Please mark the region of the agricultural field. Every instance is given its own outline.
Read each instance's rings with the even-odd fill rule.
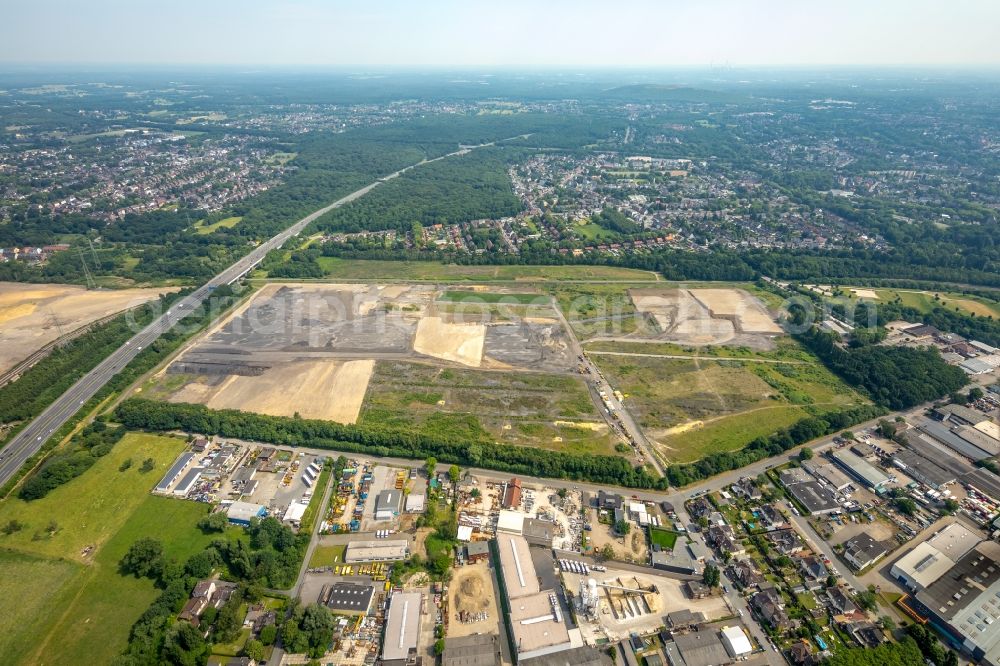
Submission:
[[[500,282],[513,281],[538,282],[572,280],[611,281],[656,281],[658,277],[654,272],[632,269],[601,266],[532,266],[524,265],[490,266],[457,265],[434,262],[417,262],[343,259],[331,257],[320,257],[318,260],[330,280],[384,280],[452,282]]]
[[[775,351],[761,352],[745,348],[694,348],[671,345],[634,343],[630,345],[606,342],[587,346],[587,353],[603,372],[613,387],[624,394],[626,407],[635,415],[648,437],[657,443],[663,456],[672,462],[689,462],[711,453],[739,448],[756,437],[768,435],[806,416],[862,403],[864,399],[844,384],[805,350],[789,339],[782,339]]]
[[[4,575],[1,588],[8,599],[27,599],[27,604],[15,603],[16,613],[4,615],[7,630],[0,634],[0,647],[7,663],[59,664],[78,661],[85,654],[89,663],[108,663],[125,647],[130,627],[159,593],[151,581],[118,574],[117,563],[134,541],[146,535],[161,539],[168,555],[182,560],[205,547],[213,539],[196,528],[197,520],[207,512],[204,505],[149,495],[149,491],[183,447],[183,442],[174,438],[132,433],[128,435],[84,474],[51,492],[47,497],[30,503],[9,499],[0,504],[0,523],[7,524],[14,518],[25,526],[19,531],[0,537],[0,561],[6,574],[13,570],[21,575]],[[142,475],[138,466],[149,456],[157,463],[154,470]],[[128,457],[136,463],[124,471],[118,471]]]
[[[494,372],[447,368],[417,363],[380,361],[376,367],[362,411],[361,423],[384,424],[413,428],[431,435],[461,433],[473,442],[500,442],[584,453],[613,454],[615,439],[596,411],[584,381],[579,376],[521,372]]]
[[[177,288],[102,290],[88,290],[80,286],[52,284],[0,283],[0,372],[7,370],[50,343],[71,332],[92,322],[158,298],[162,294],[172,292]]]

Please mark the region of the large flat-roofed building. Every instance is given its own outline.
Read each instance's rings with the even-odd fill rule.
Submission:
[[[987,453],[960,436],[956,431],[959,426],[949,422],[928,421],[917,427],[921,437],[928,438],[932,441],[941,444],[963,456],[974,461],[982,460],[989,457]]]
[[[813,465],[806,461],[802,466],[807,468],[814,476],[823,480],[837,492],[844,491],[852,485],[853,481],[841,471],[838,467],[831,463]]]
[[[893,577],[911,591],[922,589],[931,584],[955,565],[954,561],[939,551],[927,542],[922,542],[893,564],[890,572]]]
[[[391,597],[386,621],[382,650],[382,663],[386,666],[403,666],[415,659],[419,635],[421,608],[421,594],[416,592],[409,593],[396,593]]]
[[[442,666],[500,666],[502,658],[499,637],[494,634],[475,634],[470,636],[445,638],[445,649],[442,655]]]
[[[266,509],[263,505],[239,501],[232,504],[227,511],[227,517],[231,523],[245,526],[249,526],[252,519],[266,517]]]
[[[497,529],[497,533],[503,533],[521,535],[523,531],[523,528],[526,516],[525,514],[517,511],[501,510],[498,516]]]
[[[890,481],[889,476],[863,458],[846,449],[838,449],[831,452],[832,459],[849,475],[861,482],[866,486],[877,491],[883,490]]]
[[[812,514],[820,515],[838,512],[840,508],[833,491],[816,481],[807,481],[809,482],[798,483],[788,486],[788,491]]]
[[[749,654],[753,651],[753,647],[743,628],[739,626],[728,626],[721,629],[721,639],[729,655],[734,658],[738,658],[744,655]]]
[[[557,652],[574,647],[569,630],[559,606],[559,601],[555,592],[547,591],[511,600],[510,622],[514,640],[514,648],[517,652],[519,661]]]
[[[387,540],[351,542],[347,544],[343,560],[348,563],[384,561],[394,561],[406,559],[409,554],[409,541],[405,540]]]
[[[938,531],[930,538],[919,544],[894,563],[890,571],[892,576],[903,584],[911,591],[915,591],[927,588],[953,567],[963,557],[982,540],[980,536],[956,521]]]
[[[519,660],[518,666],[614,666],[615,661],[603,650],[585,645],[556,653]],[[647,663],[652,666],[648,661],[647,656]]]
[[[323,585],[318,602],[326,606],[335,612],[343,614],[360,615],[367,614],[375,591],[371,584],[366,584],[343,581],[332,584]]]
[[[935,415],[942,420],[951,422],[957,424],[965,424],[973,426],[988,419],[984,414],[963,405],[953,404],[949,404],[936,408],[934,411]]]
[[[1000,665],[1000,544],[987,540],[980,543],[962,557],[945,573],[923,590],[917,592],[915,596],[922,609],[932,616],[928,618],[937,628],[950,636],[954,642],[960,644],[972,656],[973,660],[995,666]]]
[[[401,498],[401,492],[396,489],[387,489],[379,493],[376,498],[374,516],[377,521],[390,520],[399,513]]]
[[[174,495],[182,497],[186,496],[194,487],[204,471],[204,467],[194,467],[187,472],[181,480],[177,484],[172,491]]]
[[[956,475],[929,459],[912,450],[906,449],[898,452],[892,459],[892,463],[910,477],[935,489],[941,488],[955,481]]]
[[[720,633],[707,630],[680,634],[675,634],[664,643],[664,651],[671,666],[718,666],[731,663],[733,659],[727,650]]]
[[[507,593],[512,605],[514,600],[539,593],[540,589],[538,577],[533,563],[527,541],[521,536],[506,534],[497,534],[497,544],[500,560],[500,567]]]
[[[188,466],[194,458],[194,453],[189,452],[185,452],[177,459],[158,484],[155,489],[158,492],[167,492],[171,484],[179,478],[181,474]]]
[[[556,528],[555,523],[534,518],[526,518],[523,522],[522,535],[526,540],[530,544],[547,547],[552,547],[556,532]]]

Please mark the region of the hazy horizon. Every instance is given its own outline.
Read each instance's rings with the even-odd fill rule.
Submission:
[[[224,0],[206,5],[184,0],[160,5],[103,0],[88,3],[85,11],[69,0],[41,0],[8,6],[0,34],[0,61],[7,65],[127,65],[148,66],[514,69],[826,68],[877,67],[934,68],[990,68],[1000,66],[1000,41],[995,38],[1000,19],[1000,3],[983,0],[956,0],[947,4],[928,0],[887,0],[876,3],[855,0],[826,4],[786,0],[631,0],[615,3],[557,0],[540,7],[522,0],[487,5],[441,0],[417,4],[391,0],[374,7],[355,0],[328,2],[309,0],[278,4],[259,0]]]

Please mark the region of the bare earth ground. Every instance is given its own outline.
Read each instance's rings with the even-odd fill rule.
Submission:
[[[78,328],[99,319],[155,299],[161,294],[176,291],[176,288],[105,290],[89,290],[75,285],[38,285],[15,283],[0,283],[0,371],[7,370],[45,345]]]
[[[342,362],[330,360],[296,361],[274,366],[259,376],[228,375],[217,387],[195,382],[189,383],[171,397],[171,401],[202,403],[213,409],[238,409],[277,416],[292,416],[298,412],[302,417],[330,420],[342,423],[355,423],[374,367],[374,360],[358,360]]]
[[[493,587],[487,563],[482,562],[455,568],[448,588],[449,598],[449,616],[448,637],[459,637],[483,633],[496,633],[498,626],[499,614],[496,600],[493,594]],[[462,623],[458,618],[461,611],[468,613],[487,613],[487,618],[480,621]]]
[[[703,289],[691,289],[692,295],[707,307],[714,317],[734,317],[740,330],[750,333],[781,334],[782,330],[771,317],[757,299],[745,291],[737,289]]]
[[[416,352],[478,368],[481,364],[486,330],[484,325],[475,323],[446,323],[439,317],[424,317],[419,321],[413,347]]]
[[[629,296],[637,311],[648,315],[655,323],[656,330],[639,330],[636,336],[674,341],[680,344],[699,345],[744,344],[767,347],[771,345],[769,337],[783,333],[763,305],[752,295],[741,289],[726,288],[664,289],[629,289]]]

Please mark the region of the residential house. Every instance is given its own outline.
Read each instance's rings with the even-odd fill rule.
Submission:
[[[711,513],[715,512],[715,508],[707,498],[703,497],[700,497],[693,500],[689,504],[689,513],[694,520],[697,520],[703,517],[707,519]]]
[[[844,543],[844,557],[856,570],[861,570],[877,562],[889,553],[891,549],[886,543],[876,540],[866,533],[862,533],[850,539]]]
[[[830,608],[834,615],[845,615],[852,614],[858,611],[858,608],[840,586],[827,588],[826,595]]]
[[[720,552],[728,552],[733,555],[744,555],[745,549],[739,540],[737,539],[731,526],[727,525],[719,526],[713,525],[707,529],[706,541]]]
[[[799,567],[806,587],[811,590],[815,590],[821,588],[824,584],[829,572],[823,562],[818,558],[814,556],[808,556],[799,560]]]
[[[747,477],[743,477],[736,483],[732,485],[730,489],[734,496],[747,500],[760,500],[763,495],[761,490],[753,479]]]
[[[803,550],[803,545],[802,541],[794,529],[787,528],[772,531],[765,534],[764,536],[777,551],[784,555],[792,555]]]
[[[764,504],[759,507],[757,511],[760,523],[765,529],[772,530],[787,527],[787,523],[782,513],[772,504]]]
[[[212,579],[197,582],[190,598],[178,616],[179,620],[185,620],[197,627],[200,622],[200,617],[209,606],[218,609],[232,597],[238,586],[234,583],[228,582]]]
[[[731,579],[744,589],[753,588],[760,584],[764,579],[760,572],[755,567],[752,560],[748,559],[734,561],[730,564],[729,571],[729,575]]]
[[[784,610],[784,601],[779,591],[772,586],[762,590],[751,597],[751,605],[763,622],[767,623],[775,631],[783,632],[791,627],[791,622]]]
[[[711,596],[712,591],[711,588],[700,581],[688,581],[684,584],[684,588],[691,599],[702,599]]]

